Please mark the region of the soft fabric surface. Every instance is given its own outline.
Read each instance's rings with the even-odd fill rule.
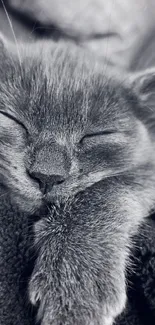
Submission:
[[[6,196],[1,188],[0,193],[0,325],[30,325],[31,313],[31,309],[28,305],[27,292],[26,293],[27,285],[27,279],[29,276],[29,266],[31,263],[29,247],[31,246],[31,237],[28,233],[29,226],[28,223],[28,218],[16,211],[8,200],[7,193]]]

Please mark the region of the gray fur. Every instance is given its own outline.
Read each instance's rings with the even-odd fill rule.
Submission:
[[[154,124],[154,110],[148,108],[147,101],[152,98],[148,91],[149,80],[152,84],[153,72],[128,78],[129,86],[108,73],[104,67],[86,52],[68,44],[56,44],[48,42],[39,42],[29,47],[20,47],[21,66],[15,49],[1,42],[0,81],[0,179],[9,191],[11,198],[23,211],[40,215],[41,220],[36,223],[34,242],[38,255],[29,286],[29,297],[33,304],[39,303],[38,318],[42,325],[111,325],[117,315],[121,313],[125,306],[126,298],[125,272],[133,235],[137,230],[139,225],[155,206]],[[44,188],[44,194],[39,188],[40,181]]]

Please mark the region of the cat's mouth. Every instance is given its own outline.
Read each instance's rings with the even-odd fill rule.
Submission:
[[[44,198],[46,201],[51,203],[58,200],[62,201],[74,196],[78,193],[85,190],[85,189],[90,187],[106,178],[114,176],[115,176],[119,173],[113,173],[113,171],[109,169],[109,170],[100,171],[93,173],[91,172],[85,175],[79,176],[73,176],[67,179],[67,180],[60,184],[56,185],[53,186],[52,190],[45,195]]]

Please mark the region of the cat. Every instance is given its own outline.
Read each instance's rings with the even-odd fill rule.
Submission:
[[[154,147],[154,108],[152,98],[154,91],[155,70],[151,69],[131,75],[116,75],[85,50],[66,42],[55,43],[50,41],[41,41],[16,47],[1,36],[0,45],[0,182],[7,190],[11,199],[18,208],[25,213],[39,217],[34,226],[34,246],[38,255],[28,287],[29,298],[32,304],[38,306],[38,319],[42,325],[112,325],[118,315],[124,310],[126,302],[126,268],[130,265],[129,256],[133,235],[138,231],[138,227],[155,207],[155,170]]]

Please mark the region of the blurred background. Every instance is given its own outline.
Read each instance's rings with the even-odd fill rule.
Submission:
[[[3,4],[0,0],[0,31],[6,35],[10,39],[14,40],[3,5],[5,5],[9,14],[17,39],[26,42],[30,42],[37,38],[50,38],[56,41],[62,38],[66,38],[83,46],[94,52],[98,56],[102,59],[108,59],[109,63],[122,68],[135,70],[144,65],[147,67],[155,62],[155,56],[149,54],[155,52],[155,0],[3,0]]]

